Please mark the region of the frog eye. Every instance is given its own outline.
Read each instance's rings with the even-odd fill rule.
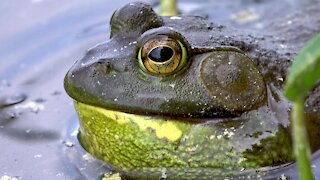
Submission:
[[[177,72],[183,68],[187,63],[187,52],[185,47],[180,41],[170,37],[164,35],[160,35],[156,37],[147,41],[140,49],[138,55],[138,59],[140,68],[144,71],[153,75],[157,75],[164,76],[172,74]]]

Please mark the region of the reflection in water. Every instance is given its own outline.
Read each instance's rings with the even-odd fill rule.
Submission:
[[[23,93],[14,93],[12,94],[7,94],[9,95],[1,94],[0,97],[0,109],[5,107],[8,106],[20,103],[24,101],[27,97],[27,95]]]
[[[19,121],[23,121],[23,117],[30,113],[30,112],[34,113],[38,113],[40,110],[45,109],[43,105],[35,101],[31,101],[23,104],[17,104],[24,101],[27,97],[27,95],[20,93],[14,93],[12,96],[4,95],[0,98],[0,125],[1,129],[0,134],[14,141],[17,140],[26,143],[32,142],[47,141],[59,139],[60,133],[47,129],[47,130],[42,128],[36,129],[37,126],[31,127],[28,129],[19,126]]]
[[[47,142],[47,141],[59,139],[59,133],[54,131],[41,129],[42,130],[30,130],[18,129],[7,127],[1,129],[0,134],[2,134],[11,139],[14,140],[22,141],[24,143],[40,142],[43,141]]]

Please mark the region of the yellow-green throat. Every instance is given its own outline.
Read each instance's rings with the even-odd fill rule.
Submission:
[[[118,171],[125,172],[148,173],[153,174],[160,173],[162,168],[174,169],[174,174],[192,171],[195,178],[204,174],[210,174],[210,176],[233,175],[234,172],[243,169],[258,168],[273,165],[275,160],[282,160],[281,164],[292,160],[290,141],[285,130],[280,128],[275,134],[262,132],[258,135],[262,139],[250,137],[250,133],[254,134],[255,130],[252,132],[246,132],[246,124],[240,122],[234,123],[229,127],[225,125],[210,125],[210,123],[193,124],[171,119],[141,115],[137,115],[109,110],[77,102],[75,102],[76,109],[78,113],[80,121],[80,131],[79,140],[85,149],[98,158],[103,160]],[[259,123],[259,115],[253,113],[249,119],[253,119],[252,116],[258,116],[253,120]],[[276,127],[269,125],[271,129]]]

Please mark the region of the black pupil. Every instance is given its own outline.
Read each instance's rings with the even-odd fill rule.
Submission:
[[[148,55],[148,57],[152,60],[156,62],[164,62],[170,59],[173,55],[173,50],[169,47],[164,46],[160,46],[156,48],[151,51]]]

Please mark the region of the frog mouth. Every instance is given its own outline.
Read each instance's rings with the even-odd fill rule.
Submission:
[[[85,104],[79,102],[75,102],[75,106],[79,116],[80,124],[80,132],[78,137],[81,144],[88,152],[92,154],[117,170],[131,177],[136,177],[140,179],[144,177],[161,177],[163,173],[168,174],[172,177],[177,177],[190,175],[190,179],[203,179],[203,177],[222,177],[229,176],[244,177],[249,175],[256,177],[263,175],[268,171],[282,167],[293,160],[291,152],[290,136],[288,136],[286,130],[272,123],[252,129],[252,127],[260,123],[258,115],[254,113],[250,114],[251,123],[240,121],[233,122],[230,124],[208,123],[188,123],[180,120],[166,118],[159,116],[136,115],[117,111],[109,110],[94,106]],[[280,151],[278,147],[282,147]]]
[[[86,108],[92,110],[90,111],[95,111],[103,115],[105,119],[112,120],[115,122],[120,125],[127,124],[135,124],[140,131],[144,131],[147,129],[149,129],[154,132],[155,136],[160,139],[165,139],[170,142],[175,142],[181,139],[182,137],[182,131],[185,129],[179,124],[183,124],[170,119],[165,119],[160,117],[154,116],[147,116],[131,114],[118,111],[109,110],[80,103],[76,103],[77,110],[80,111],[80,109],[85,107]],[[167,133],[170,132],[172,133]]]

